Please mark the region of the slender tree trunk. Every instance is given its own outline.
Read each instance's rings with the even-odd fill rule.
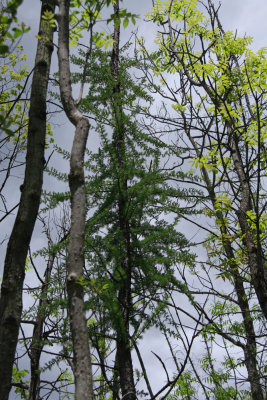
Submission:
[[[216,212],[216,216],[221,223],[219,228],[223,239],[223,247],[230,266],[238,302],[242,314],[246,338],[246,343],[243,347],[245,363],[248,373],[248,380],[250,383],[252,396],[253,400],[264,400],[257,363],[256,356],[257,351],[256,338],[253,322],[247,297],[242,278],[239,273],[239,269],[238,265],[235,261],[235,257],[232,245],[229,239],[229,234],[227,228],[224,223],[223,214],[221,211],[216,210],[215,204],[216,202],[216,196],[214,191],[206,169],[202,166],[202,175],[211,201]],[[197,147],[190,135],[189,138],[199,158],[199,156]]]
[[[120,399],[119,393],[120,391],[119,379],[118,362],[118,353],[116,352],[115,362],[114,365],[113,382],[112,396],[112,400],[116,400]]]
[[[119,65],[120,25],[114,24],[114,40],[111,61],[111,74],[114,80],[113,89],[114,98],[113,107],[115,125],[113,135],[113,140],[115,148],[118,165],[118,192],[119,194],[118,203],[119,223],[121,236],[120,239],[121,253],[120,266],[122,271],[118,298],[123,328],[117,331],[117,364],[119,372],[121,389],[122,393],[122,398],[126,400],[136,400],[136,392],[135,388],[131,352],[131,346],[129,330],[129,321],[131,306],[131,276],[132,272],[130,248],[130,231],[129,222],[127,216],[127,176],[125,176],[125,135],[122,106],[120,98]],[[116,0],[114,4],[114,14],[119,18],[119,0]]]
[[[72,338],[74,358],[75,400],[93,400],[93,388],[91,358],[89,344],[87,327],[84,309],[84,296],[83,287],[79,281],[83,277],[84,258],[83,247],[84,241],[86,210],[84,178],[84,154],[89,131],[89,120],[81,114],[76,105],[72,96],[72,92],[70,80],[69,49],[69,0],[60,0],[58,20],[59,28],[59,44],[58,48],[60,87],[61,98],[66,115],[75,127],[75,134],[71,153],[69,183],[71,195],[71,218],[70,241],[68,251],[68,266],[67,289],[68,294],[70,322]]]
[[[245,364],[248,372],[248,380],[250,383],[251,389],[251,393],[253,400],[264,400],[257,363],[256,356],[257,352],[256,337],[252,318],[249,306],[249,304],[244,287],[242,278],[239,273],[238,269],[238,265],[236,265],[233,250],[229,241],[227,240],[224,244],[225,251],[228,259],[231,264],[232,274],[234,282],[234,285],[237,296],[238,303],[242,314],[245,331],[246,343],[243,349],[244,353],[245,360]]]
[[[267,265],[266,260],[259,236],[260,235],[259,226],[257,228],[256,239],[252,232],[247,219],[247,211],[252,211],[252,195],[249,182],[244,169],[241,155],[239,150],[238,141],[238,136],[234,133],[230,123],[227,128],[227,132],[230,139],[229,141],[231,152],[231,156],[240,182],[241,196],[240,208],[238,211],[237,215],[239,223],[243,236],[243,242],[247,250],[248,262],[251,275],[252,284],[254,287],[260,306],[265,317],[267,320]],[[214,18],[217,20],[218,26],[222,33],[225,34],[213,3],[209,0],[210,6],[214,14]],[[245,94],[246,101],[252,118],[253,116],[249,102],[248,94]],[[239,69],[238,57],[234,56],[234,60],[237,68]]]
[[[257,237],[256,239],[252,232],[248,220],[247,212],[252,210],[251,201],[251,195],[252,195],[249,184],[243,165],[242,160],[238,146],[238,139],[235,133],[232,132],[231,128],[228,128],[228,132],[230,139],[229,141],[231,149],[231,154],[240,183],[241,193],[240,209],[238,211],[237,215],[240,227],[242,232],[244,245],[247,251],[248,263],[251,275],[252,283],[254,287],[260,306],[265,317],[267,320],[267,266],[263,250],[259,238],[260,232],[257,232]]]
[[[53,253],[49,258],[45,274],[45,279],[41,290],[37,316],[34,327],[32,339],[30,346],[31,377],[30,387],[29,392],[29,400],[39,400],[40,396],[40,358],[42,353],[43,345],[43,328],[45,319],[47,315],[47,298],[48,288],[55,257]]]
[[[30,103],[28,135],[25,175],[19,208],[12,232],[8,243],[5,261],[0,303],[0,400],[7,400],[11,386],[12,372],[18,338],[22,307],[22,291],[25,273],[25,263],[28,249],[38,212],[40,201],[43,177],[46,124],[46,101],[48,81],[53,47],[53,29],[41,22],[39,33],[41,37],[38,42],[32,85]],[[42,3],[41,17],[47,9],[53,13],[55,9],[54,0],[47,0]]]

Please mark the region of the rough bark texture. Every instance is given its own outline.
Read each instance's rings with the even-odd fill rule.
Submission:
[[[0,400],[7,400],[11,386],[12,372],[18,338],[22,307],[22,291],[25,273],[25,263],[28,249],[39,208],[43,176],[45,142],[46,124],[46,101],[48,80],[53,46],[52,42],[53,30],[46,25],[40,24],[39,36],[46,37],[38,40],[30,102],[28,136],[25,174],[22,192],[18,212],[8,244],[4,267],[0,304]],[[48,9],[53,12],[55,8],[53,0],[47,0],[42,4],[41,15]]]
[[[134,400],[137,398],[135,389],[131,351],[131,346],[129,330],[129,319],[131,307],[131,277],[132,271],[130,249],[130,231],[129,222],[127,216],[127,178],[125,175],[125,136],[123,120],[123,112],[121,102],[119,96],[120,91],[119,76],[119,55],[120,33],[120,26],[114,25],[114,33],[113,37],[114,41],[111,62],[111,73],[114,80],[113,90],[114,96],[113,108],[115,123],[113,135],[113,140],[115,147],[118,165],[118,205],[119,221],[121,236],[121,255],[120,266],[123,271],[121,278],[119,294],[118,298],[122,322],[123,330],[117,330],[117,365],[119,372],[121,390],[123,399],[128,400]],[[114,13],[118,18],[119,14],[119,0],[114,2]]]
[[[74,358],[75,400],[93,400],[93,392],[92,369],[87,327],[84,310],[84,298],[83,287],[79,282],[83,275],[84,259],[83,249],[86,211],[83,162],[84,156],[89,129],[89,121],[80,112],[75,104],[72,94],[70,79],[69,50],[69,0],[60,0],[58,20],[59,28],[59,44],[58,48],[59,66],[60,86],[61,98],[66,115],[76,128],[71,154],[70,166],[69,183],[71,194],[71,218],[70,241],[68,252],[68,267],[67,290],[68,294],[70,322],[72,337]]]

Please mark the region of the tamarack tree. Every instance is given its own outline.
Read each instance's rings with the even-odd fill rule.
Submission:
[[[53,81],[59,84],[60,94],[54,94],[75,130],[71,152],[56,146],[57,154],[70,161],[69,175],[52,167],[46,170],[56,179],[69,183],[69,193],[43,191],[43,209],[38,213],[48,245],[32,253],[23,265],[28,275],[27,286],[23,288],[24,273],[19,277],[16,297],[20,289],[34,302],[21,316],[21,306],[16,316],[17,328],[21,322],[20,346],[24,347],[23,356],[16,359],[12,385],[21,398],[42,399],[51,397],[85,399],[172,399],[263,400],[266,392],[265,296],[266,228],[266,133],[266,55],[264,49],[255,54],[249,50],[250,37],[240,38],[222,28],[218,10],[211,1],[184,0],[155,3],[147,18],[160,29],[156,37],[157,51],[148,52],[143,39],[136,38],[134,50],[130,42],[122,45],[121,29],[137,16],[121,8],[119,1],[58,1],[58,13],[47,9],[43,17],[42,29],[58,24],[58,52],[59,70]],[[112,35],[101,32],[95,26],[104,5],[114,26]],[[180,231],[181,218],[197,227],[197,243],[187,239]],[[155,365],[151,366],[151,354],[162,367],[161,380],[154,380]],[[38,38],[52,47],[52,37],[40,34]],[[4,386],[7,400],[11,380],[5,375]],[[2,293],[11,288],[5,271]],[[72,90],[80,84],[78,100],[74,100]],[[28,356],[30,371],[20,369]],[[187,235],[194,236],[188,225],[182,225]],[[32,334],[25,334],[24,325],[33,327]],[[33,269],[40,284],[36,286],[32,279]],[[70,73],[70,61],[75,64],[74,73]],[[13,368],[14,353],[7,364]],[[70,55],[70,45],[74,46],[74,55]],[[203,247],[207,258],[201,259]],[[40,270],[43,266],[45,271],[42,279]],[[18,299],[10,292],[13,302]],[[163,105],[159,109],[159,95]]]

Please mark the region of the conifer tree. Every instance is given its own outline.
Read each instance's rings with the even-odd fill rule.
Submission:
[[[87,306],[91,310],[95,310],[91,326],[91,338],[101,361],[103,378],[116,399],[120,389],[123,397],[137,399],[131,356],[132,349],[144,332],[157,323],[164,309],[162,301],[166,295],[166,291],[175,287],[182,291],[186,291],[186,285],[182,286],[175,276],[175,263],[189,264],[194,261],[187,248],[187,240],[177,229],[178,217],[172,222],[166,222],[164,216],[169,212],[179,213],[178,197],[183,200],[193,192],[173,188],[169,183],[171,177],[185,176],[180,172],[165,171],[164,164],[168,156],[168,146],[162,146],[139,127],[138,121],[139,103],[151,100],[142,84],[136,84],[131,75],[137,63],[119,51],[119,30],[115,20],[114,42],[112,53],[96,49],[89,59],[91,67],[87,72],[87,81],[90,87],[87,97],[81,101],[81,108],[94,122],[94,128],[102,139],[97,152],[87,152],[86,170],[87,202],[88,211],[92,209],[94,214],[87,220],[85,241],[86,257],[86,275],[81,283],[89,290]],[[112,377],[106,367],[106,346],[112,346],[115,340],[116,355],[113,361],[115,370]],[[74,62],[82,66],[84,62],[85,53],[80,50],[80,57],[73,57]],[[81,79],[81,75],[76,73],[72,76],[76,82]],[[115,4],[115,15],[120,12]],[[129,44],[124,47],[124,52],[128,50]]]

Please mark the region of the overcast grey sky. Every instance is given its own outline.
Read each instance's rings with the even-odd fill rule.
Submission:
[[[267,14],[267,2],[264,0],[221,0],[221,15],[223,24],[226,29],[237,30],[240,35],[250,35],[254,37],[254,41],[253,46],[255,49],[267,46],[267,26],[266,22]],[[37,34],[39,20],[40,6],[40,2],[36,0],[24,0],[23,4],[19,9],[18,17],[33,28],[31,32],[24,41],[24,46],[28,53],[34,54],[36,43],[32,35]],[[122,7],[129,9],[131,12],[142,15],[151,9],[152,0],[126,0],[122,2]],[[140,21],[137,23],[142,31],[149,35],[149,25]]]

